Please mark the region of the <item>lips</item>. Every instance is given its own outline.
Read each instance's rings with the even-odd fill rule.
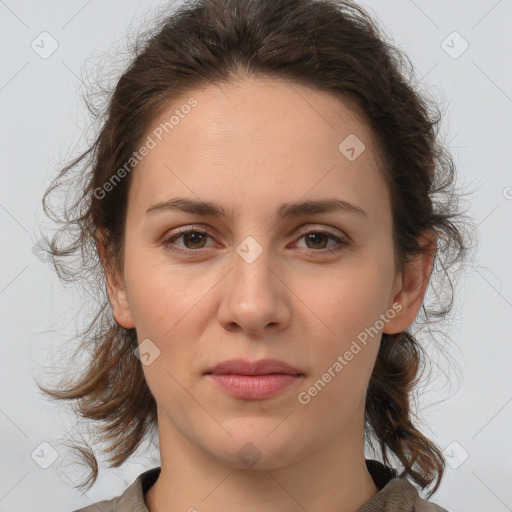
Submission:
[[[205,372],[205,378],[216,386],[219,390],[237,399],[244,400],[260,400],[269,399],[290,389],[303,379],[304,374],[289,364],[275,359],[264,359],[252,362],[240,359],[221,362]]]
[[[275,359],[264,359],[252,362],[240,359],[235,359],[222,362],[207,370],[204,374],[225,375],[263,376],[261,375],[280,374],[303,376],[302,372],[285,362]]]

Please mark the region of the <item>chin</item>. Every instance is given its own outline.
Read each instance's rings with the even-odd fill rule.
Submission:
[[[300,456],[297,450],[298,444],[293,435],[282,424],[277,428],[282,418],[277,421],[267,419],[259,425],[257,420],[250,418],[245,425],[243,420],[239,420],[239,427],[235,430],[227,426],[229,431],[233,433],[233,438],[224,435],[222,440],[211,440],[211,446],[206,446],[211,455],[227,466],[238,469],[270,470],[279,468],[298,460]]]

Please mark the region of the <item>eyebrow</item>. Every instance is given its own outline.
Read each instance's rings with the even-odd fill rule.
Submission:
[[[335,198],[328,198],[330,199],[315,200],[287,203],[282,204],[278,211],[277,219],[281,220],[287,217],[297,217],[307,214],[317,214],[335,211],[341,211],[358,214],[367,218],[368,214],[360,207],[343,200]],[[157,203],[151,206],[146,210],[146,214],[151,214],[163,211],[176,211],[204,216],[213,216],[225,219],[229,216],[226,211],[220,204],[213,202],[207,202],[184,198],[177,197],[167,201]]]

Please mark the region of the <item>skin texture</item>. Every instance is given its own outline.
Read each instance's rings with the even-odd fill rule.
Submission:
[[[402,273],[395,272],[390,197],[378,170],[377,149],[366,123],[352,109],[330,94],[275,79],[247,78],[190,92],[198,103],[133,170],[126,224],[124,269],[107,273],[109,296],[116,321],[127,328],[136,327],[139,343],[149,338],[161,354],[142,369],[158,406],[161,476],[144,497],[150,512],[205,510],[344,512],[354,511],[378,492],[364,464],[364,413],[365,395],[382,333],[400,333],[412,324],[422,304],[433,256],[417,256]],[[210,383],[203,373],[214,364],[233,358],[249,359],[274,358],[286,361],[305,375],[286,391],[266,400],[241,400],[225,394]],[[298,393],[306,391],[347,351],[360,333],[374,324],[394,303],[402,306],[385,325],[307,405],[298,402]],[[277,221],[277,209],[285,202],[338,198],[365,209],[367,216],[340,210]],[[145,214],[151,205],[177,197],[218,202],[229,213],[226,219],[168,210]],[[352,162],[337,147],[351,133],[365,143],[365,150]],[[173,245],[186,252],[173,252],[162,242],[185,225],[209,232],[207,237],[178,236]],[[250,235],[263,251],[249,264],[235,250]],[[247,467],[236,454],[249,442],[256,446],[261,459],[252,467]],[[327,251],[338,244],[336,238],[303,236],[312,230],[350,241],[335,254]],[[154,121],[152,129],[170,117],[179,104],[174,102],[169,111]],[[434,246],[436,240],[425,237]]]

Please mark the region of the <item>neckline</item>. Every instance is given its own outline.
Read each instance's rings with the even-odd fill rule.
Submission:
[[[365,459],[366,466],[371,477],[379,491],[380,491],[388,484],[390,480],[397,477],[397,473],[396,470],[374,459]],[[141,483],[143,497],[157,480],[161,471],[161,465],[148,470],[141,474],[139,478]]]

